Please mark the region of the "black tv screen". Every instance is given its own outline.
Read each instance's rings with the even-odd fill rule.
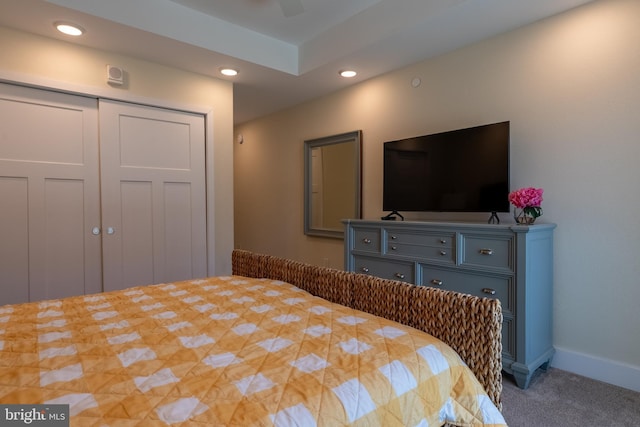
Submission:
[[[484,212],[509,212],[509,170],[510,121],[491,124],[387,142],[384,143],[383,211]]]

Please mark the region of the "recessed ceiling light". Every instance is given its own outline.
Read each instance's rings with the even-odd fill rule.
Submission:
[[[350,70],[342,70],[338,73],[343,77],[348,78],[354,77],[357,75],[356,71]]]
[[[238,73],[238,71],[234,69],[230,68],[221,68],[220,71],[220,73],[226,76],[236,76]]]
[[[84,33],[84,29],[77,25],[69,23],[63,22],[57,22],[53,25],[57,28],[57,30],[65,34],[73,36],[79,36]]]

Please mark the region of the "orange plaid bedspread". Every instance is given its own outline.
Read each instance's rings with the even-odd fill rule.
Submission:
[[[47,404],[70,404],[71,425],[78,426],[315,426],[354,425],[371,426],[436,426],[447,422],[457,425],[505,425],[504,419],[456,353],[440,341],[420,331],[317,298],[289,284],[277,281],[230,276],[133,288],[122,291],[41,302],[0,307],[0,403]]]

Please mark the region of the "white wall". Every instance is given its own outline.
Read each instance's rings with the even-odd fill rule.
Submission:
[[[235,132],[244,134],[244,144],[235,146],[235,228],[236,246],[319,264],[328,258],[330,266],[343,267],[342,241],[303,236],[303,140],[363,129],[363,217],[376,220],[382,213],[382,142],[393,139],[506,120],[511,120],[511,187],[535,186],[545,188],[542,222],[558,223],[555,236],[554,341],[558,354],[553,363],[558,367],[640,391],[640,283],[640,226],[637,221],[640,210],[640,142],[640,21],[640,2],[636,0],[602,0],[484,42],[370,80],[302,106],[239,126]],[[410,84],[412,77],[420,77],[423,83],[415,90]],[[466,216],[454,218],[486,221],[486,217]],[[442,219],[446,216],[413,216],[417,219]]]
[[[231,251],[233,247],[233,221],[232,144],[233,138],[232,85],[228,82],[124,56],[87,48],[81,46],[0,27],[0,81],[15,82],[108,98],[181,109],[207,114],[207,167],[209,247],[209,274],[227,274],[231,272]],[[106,64],[119,66],[125,70],[126,84],[120,87],[108,85],[106,81]]]

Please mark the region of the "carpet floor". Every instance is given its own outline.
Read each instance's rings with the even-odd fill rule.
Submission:
[[[598,427],[602,426],[631,427],[640,427],[640,393],[591,379],[558,369],[550,368],[547,372],[537,371],[531,380],[529,388],[525,390],[519,389],[510,375],[505,374],[503,378],[503,391],[502,398],[504,418],[510,427]]]

